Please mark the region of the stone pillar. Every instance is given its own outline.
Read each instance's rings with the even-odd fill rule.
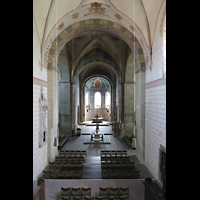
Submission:
[[[137,132],[136,136],[137,140],[137,146],[136,153],[137,151],[137,156],[142,163],[144,163],[145,157],[145,71],[143,71],[139,70],[136,74],[136,126]]]
[[[47,94],[49,103],[48,116],[48,150],[47,148],[48,154],[48,162],[52,162],[55,158],[56,155],[58,155],[58,151],[57,146],[54,146],[54,138],[57,137],[58,137],[58,102],[58,72],[53,70],[48,70],[48,87]]]
[[[68,82],[60,82],[60,94],[59,111],[59,126],[60,134],[61,136],[66,135],[71,136],[71,122],[70,109],[71,105],[70,100],[70,83]]]
[[[134,135],[134,86],[135,86],[134,82],[125,82],[124,85],[124,127],[126,135],[130,136]]]
[[[78,122],[77,124],[78,118],[78,114],[77,116],[78,111],[79,99],[79,83],[77,82],[78,83],[73,83],[73,92],[72,107],[72,134],[75,133],[76,128],[78,128]]]

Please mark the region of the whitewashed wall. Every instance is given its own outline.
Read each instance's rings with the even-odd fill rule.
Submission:
[[[163,41],[162,26],[164,17],[165,9],[164,3],[157,20],[157,25],[155,30],[155,34],[153,38],[152,53],[152,68],[147,69],[146,72],[145,97],[145,164],[154,176],[155,178],[159,178],[159,149],[161,145],[166,149],[166,77],[164,77],[164,64],[163,49],[163,45],[164,39]]]

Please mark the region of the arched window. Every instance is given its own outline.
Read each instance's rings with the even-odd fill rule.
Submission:
[[[105,107],[109,109],[110,107],[110,99],[111,101],[110,97],[110,93],[108,92],[106,92],[105,97]]]
[[[96,92],[94,96],[94,107],[97,108],[101,108],[101,93],[100,92]]]

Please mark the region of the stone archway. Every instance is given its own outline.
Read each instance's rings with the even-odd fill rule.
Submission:
[[[138,63],[138,69],[136,70],[145,69],[145,59],[142,48],[139,42],[130,31],[119,24],[116,23],[108,20],[102,19],[88,19],[86,20],[80,21],[75,23],[68,27],[59,34],[56,39],[51,46],[51,48],[49,52],[48,61],[48,70],[52,69],[57,70],[57,58],[65,44],[73,38],[78,36],[80,33],[90,31],[99,30],[111,33],[117,36],[123,40],[125,41],[132,51],[136,53],[136,58],[139,62]]]
[[[58,105],[58,97],[54,94],[58,92],[56,88],[58,83],[57,74],[59,71],[57,64],[58,57],[65,44],[75,37],[78,37],[80,33],[91,31],[102,31],[110,33],[118,37],[124,41],[130,48],[133,53],[134,51],[134,58],[136,62],[136,75],[137,83],[136,87],[137,93],[138,110],[138,115],[136,115],[136,119],[138,127],[138,134],[142,135],[141,140],[141,145],[136,145],[144,149],[143,139],[145,131],[144,130],[144,112],[145,104],[144,106],[145,98],[144,92],[145,82],[145,72],[148,60],[144,55],[142,47],[140,43],[136,37],[128,30],[121,25],[111,21],[103,19],[88,19],[81,21],[77,22],[68,27],[60,33],[52,44],[49,52],[48,59],[48,68],[47,66],[48,74],[48,98],[50,102],[50,109],[57,111],[55,105]],[[123,98],[120,97],[119,101],[116,103],[124,102],[124,86],[124,80],[120,78],[117,83],[119,86],[119,95],[123,96]],[[54,125],[49,129],[57,130],[58,118],[55,117],[53,113],[49,112],[49,118],[53,121],[49,124]],[[78,95],[74,95],[77,88],[78,87],[74,87],[74,82],[70,84],[70,94],[72,99],[77,99]],[[75,124],[77,118],[75,113],[77,112],[75,108],[72,114],[72,123],[70,128],[77,129],[77,124]],[[121,105],[115,104],[119,106],[118,107],[120,114],[123,109]],[[59,132],[55,131],[52,136],[57,136]],[[120,120],[119,112],[117,118]],[[70,74],[71,78],[74,74]],[[125,71],[128,73],[128,70]]]

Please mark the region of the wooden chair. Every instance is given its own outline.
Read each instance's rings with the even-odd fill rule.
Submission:
[[[76,188],[77,187],[72,187],[71,190],[71,195],[76,196],[81,196],[81,191],[80,187]]]
[[[91,196],[91,187],[85,188],[86,187],[82,187],[82,195],[85,196]]]
[[[77,162],[76,167],[78,170],[82,170],[83,166],[83,164],[82,163],[78,163]]]
[[[71,188],[69,187],[65,188],[61,187],[61,196],[65,196],[64,197],[72,195],[71,194]]]
[[[71,197],[70,196],[68,197],[61,196],[61,200],[71,200]]]
[[[105,155],[102,155],[101,158],[101,162],[106,162],[107,160]]]
[[[58,177],[57,171],[51,171],[50,176],[51,179],[57,179]]]
[[[70,163],[66,162],[68,163],[65,162],[63,165],[63,167],[64,167],[69,170],[70,168]]]
[[[76,151],[75,150],[71,150],[71,156],[74,155],[76,155]]]
[[[124,177],[123,170],[116,170],[116,178],[119,179],[123,179]]]
[[[126,195],[122,196],[118,196],[118,200],[128,200],[128,196]]]
[[[79,196],[79,197],[72,196],[71,200],[83,200],[83,197]]]
[[[75,171],[73,175],[73,178],[77,179],[81,179],[82,173],[82,171],[80,170],[76,171]]]
[[[135,170],[133,171],[132,169],[131,176],[133,179],[139,179],[140,177],[140,170]]]
[[[122,151],[121,150],[117,150],[116,154],[117,156],[121,156],[122,155]]]
[[[114,163],[110,162],[111,163],[107,163],[107,169],[112,170],[113,170],[115,166],[114,167]]]
[[[66,177],[66,172],[64,171],[58,171],[57,175],[59,179],[65,179]]]
[[[121,163],[115,162],[114,165],[114,169],[116,170],[120,170],[121,168]]]
[[[124,170],[128,169],[128,164],[125,162],[126,163],[122,162],[121,165],[121,169],[125,169]]]
[[[56,165],[56,169],[63,167],[63,163],[61,162],[57,162]]]
[[[123,196],[124,195],[129,195],[129,187],[124,188],[120,187],[119,190],[119,195]]]
[[[107,196],[107,198],[105,199],[110,200],[117,200],[117,196]]]
[[[103,170],[102,173],[102,179],[108,179],[109,178],[108,171],[107,170]]]
[[[108,173],[108,178],[113,179],[117,178],[117,176],[116,171],[109,170]]]
[[[47,171],[43,170],[43,178],[46,179],[50,179],[51,177],[50,176],[50,172],[52,171]]]
[[[109,190],[108,187],[104,188],[105,187],[100,187],[99,190],[99,196],[107,196],[109,194]]]
[[[49,168],[52,169],[56,169],[56,163],[54,162],[49,162]]]
[[[113,150],[111,152],[110,150],[110,155],[112,155],[116,156],[116,152],[117,151]]]
[[[101,166],[102,170],[107,170],[107,163],[101,162]]]
[[[94,198],[96,199],[94,200],[106,200],[106,196],[98,196]]]
[[[94,197],[83,197],[83,200],[94,200]]]
[[[71,171],[67,171],[66,174],[66,178],[68,179],[72,179],[73,177],[73,172]]]
[[[128,162],[128,169],[134,170],[135,168],[135,162]]]
[[[81,156],[87,156],[87,152],[84,150],[81,151]]]
[[[119,193],[119,188],[117,187],[110,187],[110,191],[109,195],[114,196],[118,195]]]
[[[127,150],[122,150],[122,155],[126,156],[127,154]]]

